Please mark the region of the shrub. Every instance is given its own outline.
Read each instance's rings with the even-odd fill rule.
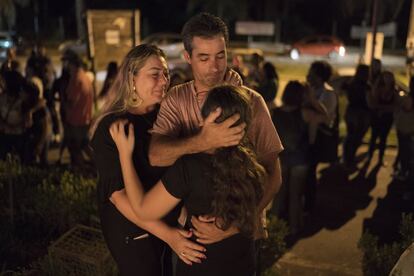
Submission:
[[[43,169],[32,167],[22,166],[16,159],[10,158],[6,161],[0,161],[0,219],[6,223],[0,223],[0,254],[1,266],[7,269],[25,265],[37,258],[44,255],[50,242],[78,223],[89,225],[90,217],[97,214],[96,197],[96,180],[92,178],[87,178],[59,168]]]
[[[261,267],[264,272],[265,270],[265,275],[274,275],[275,271],[272,271],[272,265],[287,251],[285,239],[288,233],[288,228],[286,223],[282,220],[273,215],[269,215],[267,222],[268,238],[263,241],[262,248]]]
[[[403,252],[414,240],[414,227],[413,214],[403,214],[399,229],[399,233],[401,237],[400,241],[393,242],[392,244],[387,244],[380,246],[378,242],[378,238],[368,232],[364,233],[359,242],[358,246],[363,252],[363,271],[365,276],[388,276],[393,267],[396,263]]]
[[[14,275],[22,275],[33,272],[41,272],[41,275],[63,275],[58,264],[54,263],[47,254],[47,248],[52,241],[56,239],[76,224],[91,225],[91,220],[97,215],[96,194],[96,179],[77,175],[71,172],[57,168],[52,168],[48,170],[32,167],[22,166],[16,159],[11,158],[4,162],[0,160],[0,221],[11,221],[10,216],[13,212],[13,223],[0,223],[0,264],[1,270],[0,275],[6,275],[10,269],[21,271]],[[269,267],[286,252],[285,238],[288,232],[287,224],[271,215],[268,219],[268,230],[269,236],[262,245],[262,266],[263,270]],[[13,207],[10,207],[10,194],[13,198]],[[274,275],[273,271],[269,269],[266,275]],[[32,266],[27,267],[31,262]]]

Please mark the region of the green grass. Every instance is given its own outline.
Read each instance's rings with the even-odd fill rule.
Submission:
[[[278,73],[281,80],[294,80],[305,81],[307,72],[309,68],[309,65],[299,64],[289,63],[291,64],[275,64]]]
[[[408,78],[405,70],[400,70],[396,69],[391,72],[393,72],[397,83],[401,83],[408,87],[409,85],[409,80]]]

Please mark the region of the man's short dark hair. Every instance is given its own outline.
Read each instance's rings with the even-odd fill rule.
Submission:
[[[310,69],[311,70],[324,82],[325,82],[329,81],[332,75],[332,68],[330,64],[328,62],[324,61],[316,61],[311,64]]]
[[[82,66],[83,64],[81,57],[75,52],[73,50],[69,49],[65,50],[61,59],[63,61],[68,61],[68,63],[73,65],[78,68]]]
[[[191,56],[193,48],[192,45],[192,41],[195,36],[206,38],[211,38],[218,35],[222,35],[224,38],[227,45],[227,43],[229,38],[228,29],[226,25],[222,19],[218,17],[208,13],[201,13],[194,16],[187,21],[184,26],[182,30],[182,35],[185,49]]]

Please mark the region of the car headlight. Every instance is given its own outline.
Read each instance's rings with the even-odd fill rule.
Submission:
[[[299,52],[298,50],[294,48],[294,50],[293,48],[290,52],[290,55],[291,59],[296,60],[300,59],[299,58]]]
[[[1,42],[0,40],[0,46],[4,48],[9,48],[10,46],[10,42],[9,41],[5,41]]]
[[[340,46],[339,49],[339,51],[338,52],[340,56],[345,56],[346,51],[344,46]]]

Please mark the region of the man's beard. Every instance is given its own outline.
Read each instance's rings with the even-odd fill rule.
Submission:
[[[207,75],[204,79],[205,84],[209,86],[213,86],[221,84],[224,80],[224,72],[221,72],[219,73]]]

